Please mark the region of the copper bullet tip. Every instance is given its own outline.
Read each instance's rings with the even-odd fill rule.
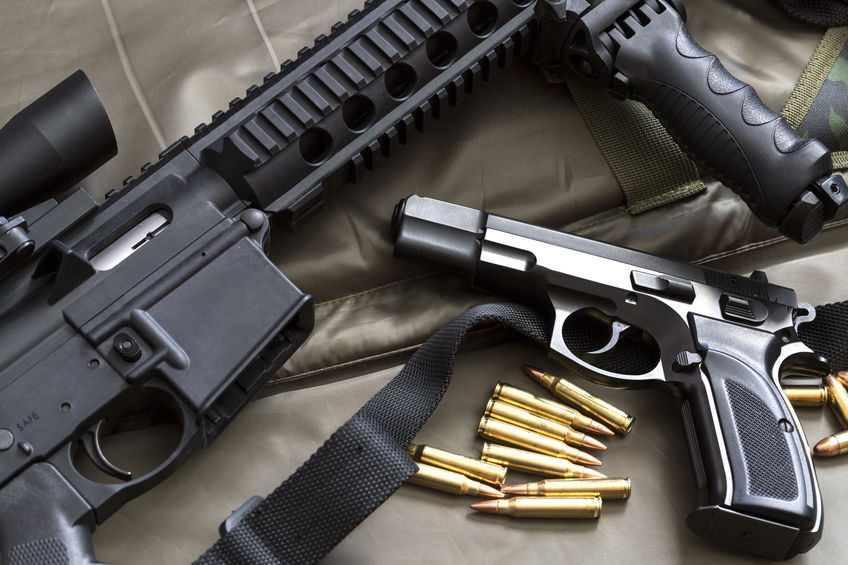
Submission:
[[[593,469],[585,467],[582,467],[580,470],[582,477],[580,478],[608,478],[607,476]]]
[[[614,436],[615,434],[611,429],[597,421],[593,421],[589,426],[589,433],[595,433],[601,435]]]
[[[527,495],[527,483],[522,484],[510,485],[502,487],[502,492],[506,494],[521,495]]]
[[[489,500],[485,501],[482,501],[471,504],[471,508],[480,512],[487,513],[498,513],[498,506],[497,501],[493,500]]]
[[[522,365],[522,368],[527,375],[535,380],[540,381],[542,376],[545,375],[545,372],[539,369],[525,364],[526,365]]]
[[[607,446],[596,439],[588,435],[584,435],[582,442],[583,446],[593,449],[600,450],[607,450]]]
[[[578,462],[587,465],[592,465],[599,466],[603,463],[598,459],[590,454],[580,451],[577,456]]]
[[[824,457],[831,457],[839,454],[839,442],[837,438],[833,436],[828,436],[820,441],[814,446],[813,451],[814,455]]]
[[[501,491],[487,485],[481,484],[479,487],[479,495],[494,498],[504,498],[505,494]]]

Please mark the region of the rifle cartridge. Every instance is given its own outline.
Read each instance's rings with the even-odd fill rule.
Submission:
[[[581,410],[601,420],[622,435],[626,435],[631,430],[634,418],[621,410],[567,380],[527,365],[522,365],[525,373],[550,391],[559,398],[577,407]]]
[[[484,442],[481,457],[484,461],[504,465],[510,469],[515,469],[538,475],[559,478],[606,478],[606,476],[594,469],[572,463],[564,459],[520,449]]]
[[[848,453],[848,430],[844,430],[833,435],[827,437],[819,441],[813,448],[813,455],[824,457],[829,457],[841,455]]]
[[[523,389],[499,382],[495,387],[492,398],[524,409],[534,414],[560,422],[581,431],[612,436],[614,432],[602,424],[582,414],[577,410],[558,402],[538,397]]]
[[[493,399],[489,399],[483,416],[513,424],[528,430],[557,439],[575,447],[584,447],[601,450],[606,450],[606,446],[591,436],[576,431],[569,426],[530,412],[519,407]]]
[[[848,371],[840,371],[835,374],[835,375],[838,381],[844,385],[842,386],[848,386]]]
[[[829,403],[841,425],[842,429],[848,428],[848,393],[836,377],[828,374],[825,378],[825,384],[828,390]]]
[[[494,500],[484,501],[472,504],[471,508],[484,513],[501,514],[507,515],[517,518],[540,518],[595,519],[601,515],[602,501],[599,496],[594,497],[556,498],[534,497],[516,497],[504,500]]]
[[[533,483],[519,484],[506,486],[501,489],[503,493],[525,496],[560,497],[598,496],[605,499],[626,499],[630,497],[631,483],[629,478],[609,478],[607,479],[549,479]]]
[[[419,468],[415,475],[406,480],[409,483],[434,489],[452,494],[493,497],[499,498],[505,496],[500,491],[458,473],[422,463],[417,463]]]
[[[602,465],[601,461],[587,453],[567,445],[561,441],[520,427],[512,424],[484,416],[481,420],[478,429],[479,435],[485,439],[503,442],[533,451],[554,456],[578,463],[592,465]]]
[[[507,470],[506,467],[442,450],[426,445],[411,444],[406,448],[409,455],[419,462],[456,472],[499,488],[503,485]]]
[[[787,386],[783,387],[783,391],[791,404],[797,407],[819,407],[823,406],[827,403],[829,396],[827,387],[824,384],[816,386]]]

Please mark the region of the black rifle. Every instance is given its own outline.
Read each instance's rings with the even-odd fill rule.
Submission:
[[[828,368],[797,338],[796,327],[815,318],[813,307],[799,302],[793,290],[768,283],[763,272],[749,278],[719,272],[528,224],[441,201],[413,196],[398,204],[392,223],[396,239],[395,253],[398,257],[431,263],[468,277],[475,287],[525,302],[544,312],[553,323],[550,354],[593,382],[618,387],[662,387],[681,399],[681,410],[701,503],[686,519],[691,528],[710,542],[773,559],[785,559],[812,548],[822,536],[822,502],[808,447],[795,412],[780,389],[779,378],[785,371],[824,374]]]
[[[292,229],[319,208],[326,192],[356,181],[426,125],[532,47],[540,28],[555,32],[535,50],[545,65],[558,64],[560,56],[546,57],[555,42],[573,36],[574,25],[606,13],[596,46],[624,54],[623,44],[683,27],[680,15],[664,0],[641,2],[608,1],[557,16],[542,3],[512,1],[390,0],[369,3],[282,67],[187,137],[179,140],[98,205],[80,189],[60,202],[50,197],[80,180],[114,153],[114,139],[106,117],[86,79],[78,73],[12,120],[0,133],[0,401],[0,503],[7,518],[0,526],[0,557],[38,563],[44,549],[62,551],[70,562],[93,562],[89,531],[127,501],[163,479],[194,450],[207,444],[302,342],[312,325],[311,302],[264,257],[270,218]],[[183,425],[179,444],[166,461],[142,477],[131,477],[103,456],[99,441],[129,413],[153,407],[172,413]],[[781,129],[792,153],[806,156],[791,165],[804,177],[777,209],[761,213],[774,225],[781,224],[829,170],[829,154]],[[802,231],[784,230],[800,240],[817,231],[822,216],[838,208],[817,203],[797,214]],[[80,447],[102,471],[125,482],[107,485],[83,476],[72,462]],[[622,25],[635,33],[619,44]],[[747,93],[745,106],[764,112]],[[612,7],[623,12],[609,24]],[[34,503],[33,492],[50,493]]]
[[[320,208],[325,191],[356,180],[441,113],[530,47],[533,9],[507,0],[494,1],[497,16],[454,2],[426,2],[426,6],[394,0],[369,4],[283,66],[196,130],[194,137],[179,140],[98,205],[81,188],[60,202],[48,197],[72,186],[115,153],[115,142],[107,116],[86,77],[79,71],[12,119],[0,132],[0,391],[0,562],[39,563],[56,554],[58,562],[94,563],[90,532],[124,504],[164,479],[195,450],[208,444],[305,339],[313,324],[312,300],[291,284],[265,256],[271,217],[291,229]],[[100,440],[136,412],[153,410],[168,412],[182,424],[180,440],[166,460],[144,475],[135,478],[104,457]],[[84,476],[74,462],[80,451],[118,484]]]

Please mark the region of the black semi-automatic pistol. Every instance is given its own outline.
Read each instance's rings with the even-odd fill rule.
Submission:
[[[826,372],[826,365],[799,340],[796,327],[815,318],[814,307],[798,302],[794,290],[768,283],[761,271],[749,277],[732,275],[532,225],[437,200],[412,195],[397,206],[393,220],[396,256],[445,267],[471,279],[473,286],[531,304],[554,320],[549,349],[553,356],[592,381],[615,387],[662,386],[680,399],[683,421],[702,502],[687,518],[688,525],[702,537],[717,544],[774,559],[784,559],[811,549],[821,537],[822,526],[821,497],[807,444],[796,415],[781,390],[779,380],[784,373],[809,374]]]

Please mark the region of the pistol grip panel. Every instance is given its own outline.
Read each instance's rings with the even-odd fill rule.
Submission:
[[[94,514],[91,508],[53,466],[47,463],[38,463],[30,467],[0,489],[0,563],[10,565],[96,565],[91,537],[94,525]]]
[[[715,432],[726,453],[726,463],[720,466],[707,466],[707,501],[688,518],[689,526],[706,539],[736,549],[774,559],[785,559],[808,549],[817,542],[821,534],[821,518],[820,497],[808,451],[792,409],[777,386],[764,370],[758,370],[731,356],[718,351],[709,351],[702,368],[707,375],[715,407]],[[726,477],[710,477],[716,469],[721,469]],[[694,403],[691,410],[696,411],[710,408]],[[701,457],[719,457],[718,453],[706,453]],[[715,485],[726,485],[722,493]]]

